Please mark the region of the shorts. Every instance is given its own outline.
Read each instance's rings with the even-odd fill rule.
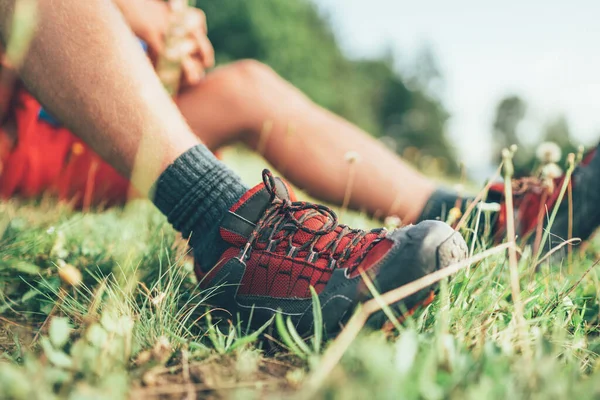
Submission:
[[[125,203],[131,190],[129,181],[123,177],[112,167],[105,162],[84,143],[67,129],[51,119],[44,112],[35,98],[24,89],[17,89],[13,103],[8,113],[7,119],[16,125],[16,143],[10,150],[0,151],[4,155],[1,160],[0,179],[0,197],[7,198],[17,195],[28,198],[39,196],[45,192],[72,203],[75,207],[88,207],[92,205],[113,205]],[[0,135],[7,135],[5,131],[0,131]]]

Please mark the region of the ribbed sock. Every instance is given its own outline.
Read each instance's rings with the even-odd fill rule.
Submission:
[[[208,269],[215,265],[221,255],[226,250],[227,244],[220,238],[219,229],[221,221],[230,208],[237,202],[248,189],[241,181],[239,177],[221,162],[203,145],[197,145],[184,153],[173,162],[160,176],[154,186],[154,202],[158,209],[165,214],[174,228],[182,233],[184,237],[190,238],[196,260],[202,267]]]

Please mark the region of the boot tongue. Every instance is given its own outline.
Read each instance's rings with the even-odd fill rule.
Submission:
[[[286,199],[292,202],[297,201],[296,195],[286,182],[279,178],[275,178],[275,192],[277,196],[282,199]]]
[[[271,196],[264,183],[257,185],[244,194],[240,199],[228,212],[222,222],[221,227],[223,229],[241,235],[245,237],[249,237],[259,219],[271,203]],[[287,184],[279,178],[275,178],[273,189],[278,198],[289,200],[293,202],[297,200],[295,194]]]

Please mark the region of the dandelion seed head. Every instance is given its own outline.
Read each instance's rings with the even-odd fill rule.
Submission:
[[[545,164],[550,163],[555,163],[561,160],[562,152],[560,148],[556,143],[552,142],[542,142],[537,148],[536,152],[536,156],[540,162]]]
[[[388,229],[394,229],[400,227],[402,222],[400,218],[397,216],[389,216],[385,218],[384,222],[384,226]]]
[[[544,178],[553,179],[561,177],[563,173],[562,169],[555,163],[549,163],[542,168],[541,173]]]

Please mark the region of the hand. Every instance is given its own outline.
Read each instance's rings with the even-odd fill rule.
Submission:
[[[197,83],[204,77],[206,69],[214,66],[214,50],[207,36],[207,28],[205,14],[200,10],[193,8],[187,7],[183,12],[183,17],[181,21],[173,21],[177,28],[182,30],[182,40],[176,44],[176,56],[181,64],[183,85],[193,85]],[[165,50],[167,36],[171,27],[172,18],[179,17],[178,13],[173,12],[168,3],[158,0],[114,0],[134,33],[148,44],[150,56],[155,61],[160,57],[165,55]]]
[[[181,59],[182,72],[184,85],[192,85],[197,83],[205,76],[205,70],[214,66],[214,50],[207,36],[207,27],[205,14],[201,10],[194,8],[186,7],[182,16],[181,21],[178,21],[177,26],[181,26],[184,31],[183,40],[178,43]]]

